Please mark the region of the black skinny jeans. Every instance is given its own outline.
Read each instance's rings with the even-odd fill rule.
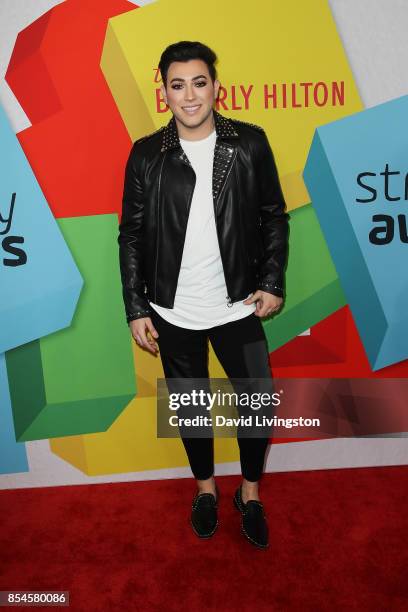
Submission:
[[[208,378],[208,341],[209,339],[218,359],[229,379],[233,378],[242,379],[248,378],[269,379],[273,393],[272,377],[269,365],[267,342],[260,318],[252,313],[241,319],[203,330],[191,330],[171,324],[152,309],[151,320],[159,335],[157,341],[166,381],[168,388],[172,378]],[[214,472],[214,452],[213,437],[185,437],[181,436],[193,474],[196,479],[203,480],[210,478]],[[261,476],[269,440],[269,437],[237,437],[240,453],[241,470],[243,477],[249,481],[256,482]]]

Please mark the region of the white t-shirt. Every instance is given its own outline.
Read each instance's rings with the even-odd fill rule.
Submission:
[[[242,300],[228,306],[227,292],[215,223],[212,189],[213,158],[216,139],[216,130],[202,140],[189,141],[180,138],[180,142],[196,174],[196,183],[191,203],[181,264],[174,304],[174,308],[165,308],[150,302],[151,306],[166,320],[181,327],[192,329],[204,329],[219,325],[248,316],[256,309],[256,303],[245,305]]]

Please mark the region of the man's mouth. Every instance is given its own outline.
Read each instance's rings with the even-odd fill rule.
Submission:
[[[190,105],[192,106],[187,106],[183,107],[183,109],[186,113],[190,115],[194,114],[198,111],[201,106],[202,105]]]

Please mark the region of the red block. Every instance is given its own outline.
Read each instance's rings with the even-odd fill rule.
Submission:
[[[277,377],[344,378],[395,378],[408,376],[408,359],[375,372],[372,371],[356,327],[349,307],[345,306],[312,327],[310,336],[298,336],[270,354],[270,363],[273,375]]]
[[[133,4],[124,0],[68,0],[55,7],[19,33],[5,78],[33,125],[20,132],[18,137],[55,217],[66,217],[120,212],[123,184],[124,167],[132,143],[101,70],[100,61],[108,20],[113,16],[138,8]]]

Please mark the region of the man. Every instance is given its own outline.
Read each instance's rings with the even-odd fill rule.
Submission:
[[[224,117],[213,108],[220,86],[214,65],[217,58],[213,51],[199,42],[182,41],[165,48],[159,64],[162,79],[161,92],[172,113],[169,124],[134,142],[126,167],[122,213],[118,237],[121,275],[126,316],[133,338],[144,349],[156,355],[159,350],[167,383],[174,379],[208,378],[208,338],[228,377],[271,379],[266,340],[261,319],[281,309],[284,292],[284,267],[287,255],[288,219],[273,154],[263,128],[249,123]],[[238,438],[243,479],[233,500],[241,515],[242,532],[252,544],[265,549],[268,545],[268,526],[258,487],[269,438]],[[201,537],[211,537],[218,526],[218,487],[214,484],[213,437],[193,438],[181,436],[198,488],[192,504],[191,521],[194,532]]]

